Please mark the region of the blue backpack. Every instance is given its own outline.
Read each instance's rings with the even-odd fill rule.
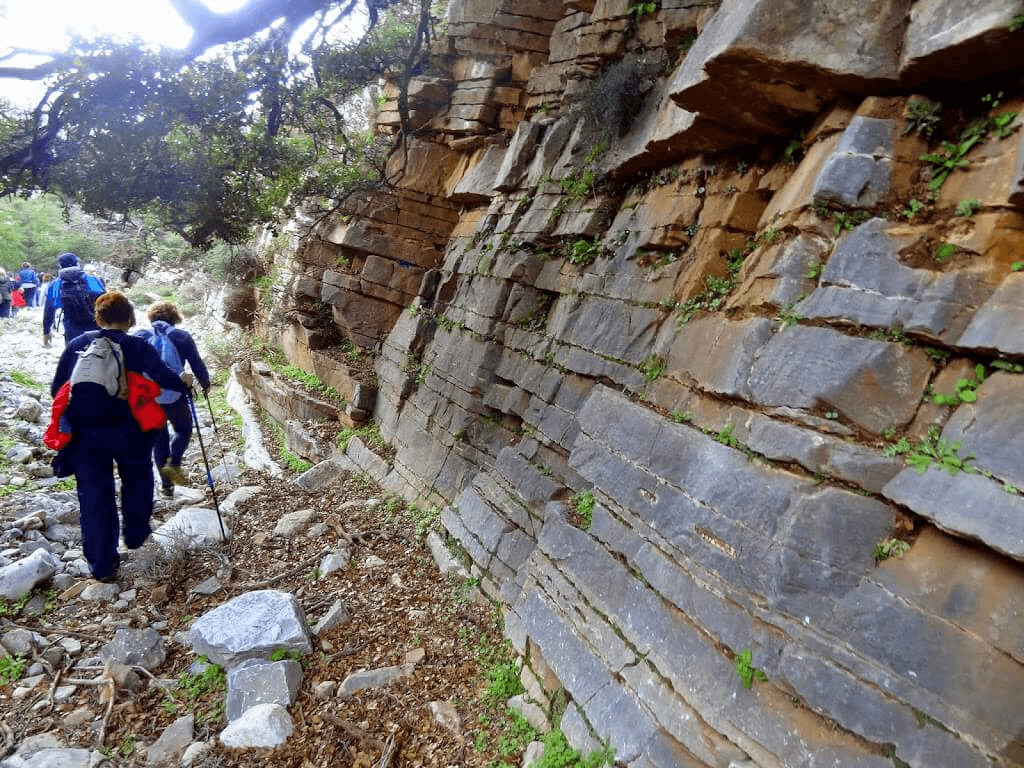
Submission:
[[[166,330],[162,327],[160,332],[155,327],[153,333],[149,338],[149,343],[157,349],[165,365],[179,375],[184,369],[184,363],[175,344],[167,335]],[[181,397],[181,393],[164,389],[155,401],[160,404],[168,404],[176,401]]]

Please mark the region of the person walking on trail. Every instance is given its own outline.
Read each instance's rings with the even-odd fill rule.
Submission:
[[[208,394],[211,384],[209,374],[192,337],[188,332],[176,327],[182,320],[180,312],[172,302],[163,301],[152,305],[147,314],[153,330],[140,329],[135,335],[144,338],[160,352],[164,363],[177,372],[183,371],[186,363],[195,376],[204,394]],[[164,496],[172,497],[174,485],[187,485],[187,479],[181,468],[182,459],[189,444],[192,432],[192,419],[187,397],[169,390],[156,399],[164,408],[169,424],[160,431],[153,447],[153,459],[161,477],[161,491]],[[173,439],[169,436],[172,429],[174,434]]]
[[[95,276],[87,275],[80,265],[76,253],[64,252],[58,258],[59,270],[57,278],[51,282],[46,292],[43,317],[43,331],[44,345],[49,346],[57,309],[62,309],[65,340],[65,345],[86,331],[98,329],[93,314],[94,301],[105,292],[105,287]]]
[[[40,284],[40,279],[37,273],[32,268],[30,263],[26,261],[22,263],[21,268],[17,275],[17,281],[19,282],[27,308],[37,306],[36,300],[38,288]]]
[[[0,267],[0,318],[8,318],[11,316],[12,302],[12,294],[9,285],[6,270]]]
[[[163,418],[151,420],[158,388],[184,394],[195,380],[188,371],[179,375],[166,367],[154,346],[127,332],[136,322],[132,305],[122,293],[116,291],[104,294],[96,301],[95,318],[101,336],[120,346],[128,399],[109,394],[109,388],[75,373],[80,354],[93,344],[92,334],[75,337],[62,352],[50,389],[56,405],[62,397],[68,399],[59,421],[70,426],[71,440],[60,453],[76,478],[84,554],[94,578],[102,582],[116,579],[120,563],[118,514],[113,468],[116,463],[120,479],[121,528],[127,549],[139,549],[150,535],[154,498],[154,479],[151,462],[152,445]]]

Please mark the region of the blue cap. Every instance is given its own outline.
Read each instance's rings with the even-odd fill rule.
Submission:
[[[69,252],[64,252],[58,256],[58,263],[60,267],[65,268],[79,265],[79,260],[76,254]]]

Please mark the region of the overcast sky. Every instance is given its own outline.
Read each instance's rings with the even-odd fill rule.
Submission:
[[[191,35],[191,30],[165,0],[0,0],[0,54],[6,54],[14,47],[50,51],[63,49],[72,33],[87,35],[100,34],[139,38],[148,43],[170,47],[185,47]],[[14,80],[0,79],[0,96],[23,106],[35,106],[27,103],[39,91],[38,86]],[[203,0],[212,11],[225,12],[243,5],[246,0]],[[6,61],[9,66],[24,62]]]

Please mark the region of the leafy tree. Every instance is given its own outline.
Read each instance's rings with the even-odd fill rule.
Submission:
[[[300,205],[315,213],[344,207],[354,191],[383,184],[383,170],[390,143],[370,136],[344,103],[386,72],[405,71],[404,83],[421,62],[423,46],[430,34],[429,0],[253,0],[230,14],[214,14],[195,0],[171,0],[182,16],[197,31],[185,52],[145,49],[108,39],[78,40],[34,70],[6,69],[0,56],[0,77],[38,77],[46,83],[46,93],[34,111],[24,113],[0,101],[0,196],[52,190],[90,214],[111,217],[143,214],[201,249],[219,241],[238,245],[250,239],[256,226],[273,225]],[[359,42],[337,43],[335,29],[359,10],[366,14],[368,29]],[[295,56],[294,30],[312,20],[311,30]]]
[[[64,208],[58,199],[45,195],[30,199],[14,198],[0,201],[0,264],[9,270],[28,260],[40,271],[56,271],[56,256],[65,251],[73,251],[87,261],[105,258],[108,250],[99,238],[68,229]]]

